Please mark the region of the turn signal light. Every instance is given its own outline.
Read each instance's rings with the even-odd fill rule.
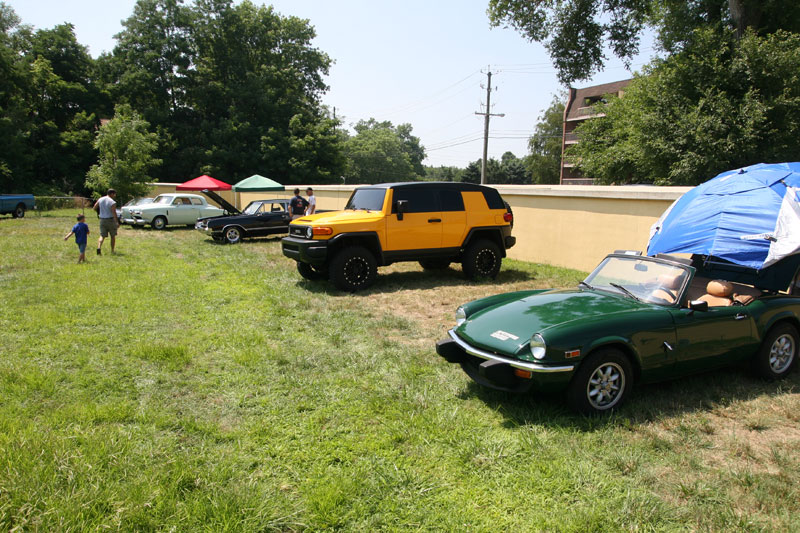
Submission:
[[[531,379],[532,377],[532,373],[531,371],[515,368],[513,372],[515,376],[525,379]]]
[[[509,212],[505,212],[507,213],[504,213],[503,218],[505,222],[511,222],[513,219],[513,214]]]
[[[313,227],[313,231],[312,229],[314,235],[330,235],[333,233],[333,229],[330,227]]]

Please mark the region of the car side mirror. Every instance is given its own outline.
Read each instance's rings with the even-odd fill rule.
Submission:
[[[398,200],[396,203],[396,209],[397,219],[401,221],[403,220],[403,216],[405,211],[406,211],[408,202],[407,200]]]
[[[689,302],[689,308],[694,311],[707,312],[709,306],[707,301],[701,300],[694,300]]]

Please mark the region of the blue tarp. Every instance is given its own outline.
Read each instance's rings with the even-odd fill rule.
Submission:
[[[647,252],[649,256],[658,253],[692,253],[712,256],[754,269],[762,268],[772,245],[776,240],[776,225],[786,192],[795,193],[786,187],[800,187],[800,162],[772,164],[759,164],[723,173],[689,191],[676,201],[653,227]]]

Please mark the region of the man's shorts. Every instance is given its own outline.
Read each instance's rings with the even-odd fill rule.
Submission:
[[[85,243],[77,243],[77,245],[81,254],[84,254],[87,246],[87,243],[83,242]]]
[[[117,236],[117,224],[113,218],[100,218],[100,235],[104,238],[110,236]]]

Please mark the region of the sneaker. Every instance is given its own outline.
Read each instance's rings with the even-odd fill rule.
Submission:
[[[96,253],[98,254],[96,255],[101,255],[101,250],[102,249],[98,248]]]

